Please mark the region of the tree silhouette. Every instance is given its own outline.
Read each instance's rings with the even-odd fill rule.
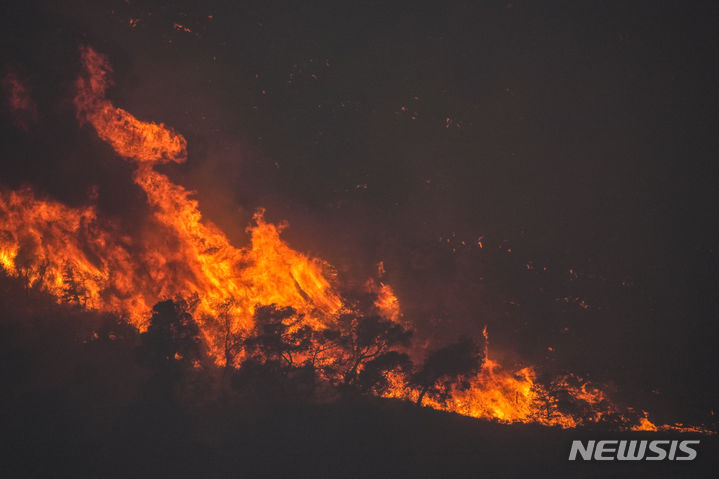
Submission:
[[[303,319],[292,307],[278,308],[275,304],[257,307],[254,315],[255,323],[254,331],[243,343],[248,356],[257,361],[267,363],[276,363],[279,367],[291,368],[297,365],[297,356],[308,351],[312,343],[312,329],[308,326],[304,326],[300,324]]]
[[[411,383],[419,388],[419,394],[416,404],[421,405],[423,398],[428,394],[439,399],[445,399],[451,384],[465,376],[476,372],[481,366],[483,359],[481,351],[477,344],[470,338],[463,336],[456,342],[430,352],[424,364],[411,378]]]
[[[201,359],[202,354],[201,341],[199,337],[199,328],[189,312],[193,308],[192,300],[176,299],[159,302],[153,307],[151,319],[147,331],[141,334],[140,356],[144,363],[153,367],[162,367],[168,365],[176,365],[191,366]]]
[[[336,340],[345,352],[345,356],[341,361],[343,367],[342,382],[346,385],[352,385],[356,383],[360,371],[371,361],[376,360],[373,364],[376,373],[394,363],[396,367],[400,362],[399,357],[395,355],[383,357],[392,348],[398,346],[408,346],[412,335],[412,331],[405,329],[402,325],[378,316],[363,316],[355,314],[344,314],[338,320],[339,328]],[[368,372],[365,377],[365,381],[370,381],[373,373]]]
[[[231,297],[214,304],[214,308],[216,312],[215,316],[205,315],[200,318],[203,328],[211,332],[208,337],[215,338],[219,338],[219,344],[214,344],[221,348],[223,354],[225,371],[223,376],[236,365],[236,359],[238,354],[242,351],[244,338],[241,332],[235,327],[234,320],[233,309],[236,305],[235,299]]]
[[[407,354],[394,351],[389,351],[378,356],[366,362],[358,376],[357,383],[361,391],[366,392],[372,392],[378,395],[382,395],[390,386],[387,374],[391,371],[396,371],[404,375],[412,369],[412,363]]]
[[[144,386],[147,404],[162,404],[165,412],[169,414],[169,406],[179,406],[178,399],[195,383],[188,380],[203,357],[202,343],[199,337],[199,329],[190,313],[196,303],[196,298],[181,299],[161,301],[153,307],[149,325],[146,331],[140,335],[140,344],[137,349],[138,362],[149,368],[152,374]]]
[[[63,270],[63,281],[62,300],[67,303],[85,307],[87,300],[88,294],[87,290],[82,283],[81,280],[76,277],[75,271],[70,264],[66,264]]]
[[[255,327],[242,342],[246,356],[239,370],[233,374],[233,387],[244,392],[252,392],[264,402],[282,400],[289,398],[297,399],[312,396],[315,385],[315,366],[316,354],[313,353],[314,339],[319,333],[302,324],[304,317],[290,307],[279,308],[274,304],[257,307],[254,315]]]

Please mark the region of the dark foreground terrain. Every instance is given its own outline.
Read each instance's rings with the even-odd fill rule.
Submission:
[[[568,463],[567,458],[572,439],[662,438],[671,439],[692,437],[673,433],[616,433],[609,431],[559,430],[529,425],[502,425],[417,407],[409,403],[360,397],[336,397],[323,403],[269,396],[251,398],[225,393],[212,377],[185,377],[174,396],[162,396],[157,375],[138,364],[131,331],[115,320],[57,306],[36,291],[25,291],[3,278],[0,299],[0,419],[2,439],[1,477],[170,477],[175,478],[238,477],[716,477],[719,470],[719,442],[715,437],[699,436],[702,441],[697,461],[678,463]]]
[[[34,399],[26,398],[22,406],[13,405],[3,411],[4,477],[386,477],[717,477],[717,440],[704,438],[699,458],[691,463],[569,463],[566,459],[571,438],[660,437],[652,434],[619,434],[558,431],[526,426],[504,426],[394,405],[379,406],[369,404],[347,405],[319,408],[300,408],[288,406],[283,409],[266,410],[242,421],[233,418],[230,411],[217,411],[200,418],[166,410],[124,410],[120,415],[122,419],[111,424],[88,424],[87,404],[57,401],[56,395],[48,394]],[[200,431],[210,423],[227,433],[221,442],[212,437],[215,431]]]
[[[219,408],[199,415],[185,411],[140,405],[101,413],[116,416],[114,420],[104,423],[92,416],[107,406],[93,403],[90,397],[68,398],[70,394],[46,389],[3,403],[4,477],[434,477],[717,477],[717,440],[704,438],[699,458],[692,463],[569,463],[566,458],[572,438],[677,438],[672,434],[623,434],[552,430],[524,425],[505,426],[414,408],[404,404],[379,404],[369,402],[318,407],[280,405],[250,412]]]

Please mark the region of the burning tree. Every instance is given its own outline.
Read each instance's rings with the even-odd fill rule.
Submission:
[[[143,237],[133,236],[99,215],[95,206],[76,208],[39,196],[29,188],[0,194],[0,267],[7,273],[55,296],[58,301],[105,313],[119,313],[142,333],[141,358],[156,371],[184,371],[199,364],[204,347],[211,364],[225,365],[225,372],[239,366],[241,375],[256,370],[260,379],[308,374],[312,384],[316,378],[354,390],[430,402],[433,407],[506,422],[531,421],[566,427],[588,422],[560,412],[556,398],[562,388],[540,389],[532,365],[509,371],[480,352],[475,343],[467,338],[429,353],[424,364],[407,378],[412,363],[400,349],[408,345],[412,333],[399,323],[402,311],[390,285],[373,282],[367,286],[374,296],[374,309],[355,307],[341,297],[336,286],[336,274],[328,263],[294,250],[279,237],[284,226],[266,222],[260,209],[248,229],[250,244],[238,248],[218,226],[204,218],[193,192],[173,182],[157,165],[186,162],[187,139],[164,124],[141,121],[106,98],[113,70],[106,57],[88,47],[80,48],[83,71],[76,80],[75,106],[79,122],[87,125],[120,156],[134,164],[133,181],[145,192],[150,212]],[[568,395],[590,405],[576,415],[604,420],[614,409],[610,402],[582,385],[563,388]],[[163,300],[176,294],[193,300]],[[151,320],[147,321],[147,312],[154,303]]]
[[[396,351],[388,351],[366,362],[357,379],[357,385],[362,392],[369,392],[380,396],[386,393],[393,385],[391,378],[398,377],[389,375],[396,372],[402,380],[411,372],[412,366],[412,362],[407,354]]]
[[[81,279],[79,279],[71,265],[66,264],[62,276],[63,281],[62,298],[64,302],[84,307],[86,305],[88,297],[88,292]]]
[[[380,380],[378,376],[384,371],[395,368],[408,362],[408,357],[392,350],[392,348],[408,346],[413,333],[396,322],[377,316],[364,316],[360,314],[345,314],[340,316],[335,340],[340,347],[343,353],[337,362],[337,367],[342,377],[341,382],[346,386],[355,386],[362,372],[367,370],[362,378],[362,389],[369,389]]]
[[[203,328],[210,333],[209,336],[220,344],[217,345],[221,350],[225,371],[229,370],[238,365],[238,356],[243,350],[243,345],[244,337],[241,331],[237,327],[233,310],[237,306],[237,302],[233,296],[223,301],[216,303],[213,308],[216,313],[213,315],[205,314],[201,316],[201,324]]]
[[[275,304],[258,307],[254,315],[255,325],[253,333],[243,343],[248,358],[266,364],[274,364],[283,369],[291,368],[297,365],[298,356],[302,357],[311,348],[312,330],[308,325],[302,325],[303,315],[297,315],[296,309],[290,307],[278,308]]]
[[[252,390],[264,400],[274,400],[286,398],[301,398],[310,396],[314,390],[315,372],[312,349],[317,332],[304,322],[304,316],[291,307],[282,307],[273,304],[257,307],[254,314],[254,327],[241,343],[245,357],[238,372],[233,375],[233,383],[236,389],[247,391]]]
[[[442,401],[446,400],[454,384],[461,383],[463,378],[477,372],[482,365],[483,357],[481,350],[475,342],[469,337],[460,337],[457,342],[430,352],[424,364],[411,376],[411,383],[419,389],[419,394],[416,401],[420,406],[426,394],[436,399]]]

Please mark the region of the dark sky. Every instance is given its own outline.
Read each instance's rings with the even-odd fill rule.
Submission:
[[[655,401],[675,416],[701,417],[717,405],[717,239],[718,73],[716,63],[717,7],[710,2],[462,2],[420,6],[418,2],[326,2],[170,2],[97,1],[93,2],[4,2],[2,17],[2,73],[14,72],[29,84],[40,114],[27,133],[16,127],[4,106],[1,179],[5,188],[27,184],[71,204],[85,204],[89,186],[99,185],[100,207],[109,215],[131,218],[144,213],[144,200],[129,178],[132,170],[75,121],[71,102],[73,81],[79,70],[78,46],[85,43],[109,55],[116,70],[113,102],[143,119],[164,122],[186,135],[191,146],[188,164],[167,170],[179,183],[197,190],[203,211],[240,243],[254,208],[266,206],[269,219],[290,221],[287,239],[296,248],[328,259],[350,285],[368,278],[382,259],[408,319],[416,323],[421,337],[449,338],[488,326],[495,353],[532,362],[551,371],[569,370],[612,383],[626,401]]]

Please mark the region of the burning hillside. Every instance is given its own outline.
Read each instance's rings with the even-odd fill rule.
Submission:
[[[538,381],[536,367],[506,368],[490,355],[486,327],[480,346],[466,342],[426,351],[409,348],[410,326],[401,313],[400,303],[390,285],[373,278],[364,285],[369,304],[347,299],[332,265],[294,250],[280,236],[286,225],[271,224],[259,210],[247,230],[249,246],[233,246],[226,234],[203,215],[192,191],[172,182],[157,166],[187,161],[187,142],[182,135],[161,123],[145,122],[111,103],[106,94],[112,83],[112,68],[107,58],[89,47],[81,48],[83,70],[77,79],[74,101],[79,123],[88,127],[120,157],[134,164],[134,181],[144,192],[153,216],[141,219],[139,233],[129,235],[114,219],[101,217],[92,202],[81,208],[70,207],[27,188],[0,194],[0,263],[7,274],[54,296],[59,302],[77,305],[86,310],[120,315],[141,332],[153,333],[151,319],[164,312],[155,305],[180,298],[199,329],[199,335],[213,366],[244,369],[249,362],[274,361],[289,368],[312,367],[322,382],[346,385],[365,384],[364,391],[380,396],[409,400],[441,410],[508,423],[535,423],[566,428],[607,422],[620,429],[704,431],[679,425],[654,426],[645,415],[617,406],[600,387],[569,374],[545,382]],[[184,358],[176,350],[170,360]],[[269,335],[277,342],[268,347]],[[410,364],[426,360],[421,367]]]
[[[130,238],[113,231],[112,225],[98,219],[93,207],[75,211],[55,202],[37,199],[31,191],[11,192],[3,201],[3,212],[7,217],[1,256],[6,270],[52,293],[60,299],[71,297],[89,309],[120,313],[141,330],[145,329],[151,306],[163,298],[198,294],[201,299],[198,315],[216,315],[217,306],[232,299],[233,332],[249,328],[255,305],[273,303],[293,306],[316,326],[339,311],[343,305],[330,284],[332,274],[327,264],[294,251],[281,241],[279,235],[282,228],[265,222],[260,211],[255,217],[255,225],[249,228],[251,246],[246,249],[235,248],[217,227],[202,219],[197,202],[191,198],[191,193],[154,170],[154,165],[165,162],[184,162],[186,157],[186,143],[183,137],[160,124],[141,122],[124,110],[114,107],[104,96],[110,81],[111,68],[104,57],[87,47],[81,52],[85,73],[78,79],[76,103],[79,121],[90,123],[101,139],[109,143],[119,156],[138,163],[134,180],[145,192],[155,215],[141,238]]]

